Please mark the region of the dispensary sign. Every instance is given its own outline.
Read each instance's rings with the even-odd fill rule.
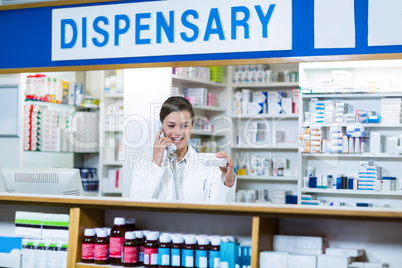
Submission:
[[[175,1],[159,1],[149,2],[54,9],[52,13],[52,61],[90,59],[161,56],[168,55],[203,54],[236,52],[275,51],[292,50],[292,0],[269,1],[265,0],[234,0],[226,1],[217,0],[187,1],[177,0]]]

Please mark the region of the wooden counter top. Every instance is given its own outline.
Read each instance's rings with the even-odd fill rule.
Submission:
[[[107,198],[91,197],[81,197],[42,195],[0,194],[0,204],[36,205],[49,206],[72,207],[87,207],[101,209],[119,209],[184,213],[216,214],[237,215],[252,216],[275,217],[330,218],[345,218],[357,220],[369,219],[374,220],[391,220],[402,221],[402,209],[390,208],[365,208],[343,207],[334,207],[295,205],[284,205],[260,203],[251,204],[249,203],[207,203],[169,202],[162,202],[155,200],[141,201],[123,198],[119,198],[111,197]]]

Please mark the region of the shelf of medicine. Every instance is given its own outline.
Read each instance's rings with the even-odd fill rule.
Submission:
[[[296,176],[282,176],[284,177],[278,176],[258,176],[246,175],[248,176],[243,175],[239,175],[238,174],[237,179],[242,180],[249,180],[268,181],[272,181],[285,182],[283,181],[290,182],[296,182],[298,181],[298,177]]]
[[[227,110],[224,108],[212,106],[200,105],[193,105],[193,109],[196,110],[213,111],[220,112],[224,112]]]
[[[296,82],[272,82],[270,83],[239,83],[233,84],[233,88],[266,88],[285,87],[298,87],[300,83]]]
[[[252,147],[232,146],[231,149],[242,150],[293,150],[297,151],[298,150],[298,146],[285,146],[267,147]]]
[[[318,98],[348,98],[361,99],[372,98],[393,97],[402,97],[402,92],[375,92],[371,93],[363,92],[358,92],[354,93],[305,93],[301,94],[303,99]]]
[[[332,123],[328,124],[322,123],[316,123],[304,122],[302,127],[318,127],[316,128],[324,127],[341,127],[356,126],[372,128],[401,128],[402,124],[400,123]]]
[[[219,132],[215,133],[211,131],[195,130],[193,130],[192,135],[203,136],[215,136],[222,137],[227,135],[221,132],[220,134]]]
[[[122,160],[121,162],[119,161],[107,161],[102,163],[104,164],[102,165],[109,166],[122,166],[123,164]]]
[[[373,153],[353,154],[340,154],[320,153],[308,153],[306,152],[301,154],[303,157],[320,158],[376,158],[397,159],[402,159],[402,154],[398,154],[380,153]]]
[[[272,119],[285,120],[289,120],[298,119],[300,115],[296,114],[279,114],[275,115],[269,114],[257,114],[255,115],[232,115],[232,119],[238,119],[242,120],[253,119]]]
[[[201,85],[207,87],[214,87],[225,88],[228,86],[224,83],[219,83],[211,81],[201,80],[203,79],[191,78],[187,77],[173,74],[172,76],[173,80],[179,81],[181,82],[196,83],[199,85]]]
[[[122,93],[118,93],[116,94],[106,94],[105,93],[104,98],[111,98],[109,99],[117,98],[115,99],[119,98],[123,98],[124,96],[124,94]]]
[[[322,189],[302,188],[302,193],[316,193],[325,194],[338,195],[336,194],[343,195],[373,195],[392,196],[401,196],[402,198],[402,191],[379,191],[359,190],[350,190],[330,189]]]

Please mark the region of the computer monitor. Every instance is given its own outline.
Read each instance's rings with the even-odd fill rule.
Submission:
[[[83,194],[83,189],[80,174],[78,169],[56,168],[3,168],[2,172],[5,191],[8,193],[20,193],[43,194],[68,195],[78,196]]]

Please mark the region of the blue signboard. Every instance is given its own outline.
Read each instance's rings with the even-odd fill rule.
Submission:
[[[315,37],[318,28],[315,24],[315,12],[321,1],[315,0],[235,1],[207,1],[201,5],[199,1],[165,1],[170,2],[167,6],[164,1],[124,1],[92,4],[7,10],[0,11],[0,69],[29,68],[68,66],[122,64],[168,62],[296,57],[397,53],[402,53],[402,45],[376,46],[369,46],[368,40],[369,0],[345,0],[340,2],[348,3],[349,19],[353,25],[354,36],[349,33],[351,46],[331,48],[317,48]],[[345,19],[339,13],[339,20]],[[90,53],[85,53],[86,47]]]

